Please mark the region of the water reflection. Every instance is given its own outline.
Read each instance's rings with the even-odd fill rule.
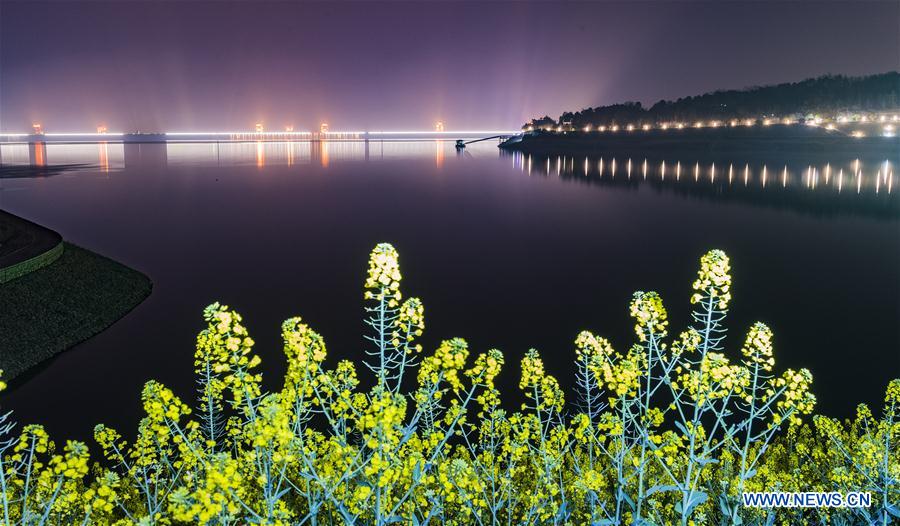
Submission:
[[[261,168],[265,166],[265,150],[262,142],[257,141],[256,146],[256,167]]]
[[[99,161],[99,166],[103,172],[108,173],[110,168],[109,155],[109,150],[108,143],[102,142],[98,143]]]
[[[329,163],[329,141],[321,141],[317,144],[319,144],[320,154],[320,163],[323,168],[328,167]]]
[[[357,140],[309,140],[311,141],[200,142],[142,143],[48,144],[0,144],[0,166],[45,166],[49,157],[57,164],[94,165],[106,173],[128,167],[173,166],[189,165],[200,166],[216,166],[250,164],[260,168],[271,166],[289,166],[315,164],[325,167],[336,161],[394,160],[416,158],[431,158],[437,167],[442,167],[454,147],[453,141],[433,140]],[[470,146],[458,157],[465,158],[473,153],[496,155],[496,145],[489,143]]]
[[[29,144],[29,165],[35,167],[43,167],[47,166],[46,149],[46,144],[42,142]]]
[[[765,205],[821,212],[853,211],[864,214],[900,216],[900,202],[893,192],[895,159],[854,158],[850,159],[819,159],[814,162],[796,158],[759,160],[749,159],[655,158],[651,156],[540,156],[501,152],[501,156],[510,159],[514,167],[529,174],[581,179],[593,184],[635,189],[644,186],[660,191],[725,200],[732,199]],[[235,143],[200,142],[128,144],[103,142],[92,144],[5,144],[0,147],[0,163],[5,169],[31,167],[31,175],[42,173],[52,159],[54,166],[97,166],[105,175],[130,167],[204,166],[253,165],[260,169],[276,166],[316,165],[328,168],[333,162],[431,158],[438,169],[445,166],[453,142],[428,140],[416,141],[367,140],[349,141],[310,140],[275,142],[266,141]],[[497,155],[494,144],[486,143],[468,148],[454,159]]]
[[[869,215],[900,217],[900,200],[893,193],[895,175],[892,161],[885,159],[854,159],[809,163],[804,163],[797,160],[726,162],[708,160],[662,159],[646,157],[579,157],[567,156],[544,157],[514,152],[506,153],[515,168],[530,175],[553,176],[568,179],[577,179],[593,184],[635,189],[648,185],[655,190],[726,200],[733,199],[767,206],[792,208],[819,213],[849,211]],[[681,180],[682,164],[692,165],[690,179]],[[853,189],[847,192],[845,170],[853,175]],[[624,163],[626,178],[616,178],[618,165]],[[632,177],[634,170],[639,170],[639,177]],[[675,178],[670,176],[674,164]]]
[[[125,164],[125,145],[120,143],[73,144],[22,143],[0,145],[0,165],[6,167],[15,166],[19,167],[26,166],[36,167],[49,166],[52,160],[52,166],[73,165],[82,166],[86,165],[99,166],[105,171],[117,170],[123,168]]]
[[[165,144],[157,143],[136,143],[134,144],[125,144],[123,153],[124,157],[124,166],[126,169],[131,168],[139,168],[143,167],[152,168],[164,168],[167,164],[167,150]]]
[[[444,147],[445,149],[444,141],[440,140],[435,140],[435,165],[439,168],[443,166],[444,160]],[[439,123],[441,128],[443,127],[442,123]]]

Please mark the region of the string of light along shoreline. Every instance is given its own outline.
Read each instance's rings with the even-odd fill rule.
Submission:
[[[782,125],[801,125],[824,128],[830,132],[844,127],[882,125],[881,135],[887,137],[896,137],[897,124],[900,120],[900,114],[882,113],[884,114],[848,114],[827,118],[816,116],[812,118],[786,117],[767,117],[721,120],[671,121],[654,123],[594,125],[589,124],[582,127],[574,127],[571,122],[561,123],[555,126],[527,126],[522,129],[526,132],[540,131],[554,133],[582,132],[589,133],[651,131],[655,130],[664,131],[694,128],[744,127]],[[850,130],[849,136],[862,139],[867,133],[861,129]]]

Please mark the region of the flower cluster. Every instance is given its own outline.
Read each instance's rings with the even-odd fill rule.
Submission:
[[[799,415],[811,414],[817,398],[810,391],[812,380],[812,375],[809,370],[803,369],[796,371],[789,369],[775,383],[776,388],[784,388],[784,395],[777,401],[776,406],[782,415],[787,414],[794,425],[801,422]]]
[[[692,304],[707,298],[716,303],[719,309],[726,309],[731,299],[731,285],[730,264],[728,256],[722,250],[713,250],[706,253],[701,259],[701,266],[697,280],[692,284],[695,292],[691,299]]]
[[[521,363],[521,377],[519,385],[527,397],[537,404],[537,410],[561,410],[564,403],[564,396],[556,379],[545,372],[543,362],[536,350],[531,349],[526,354]]]
[[[741,351],[746,360],[753,366],[767,372],[771,371],[774,365],[772,338],[773,335],[771,329],[763,323],[755,323],[751,328],[747,336],[746,341]]]
[[[401,275],[399,265],[399,256],[395,248],[386,242],[376,246],[370,258],[368,274],[365,284],[365,299],[388,299],[391,307],[397,306],[402,297],[400,290]]]
[[[668,323],[667,318],[667,312],[663,306],[661,297],[655,292],[645,292],[639,291],[634,293],[632,301],[630,305],[630,314],[636,320],[635,331],[640,341],[645,342],[654,333],[664,337]]]
[[[201,373],[208,369],[210,373],[210,384],[207,388],[215,395],[225,389],[230,389],[233,397],[233,403],[239,405],[260,394],[259,384],[262,377],[250,371],[259,365],[260,357],[251,354],[254,342],[243,325],[241,315],[218,303],[213,303],[204,310],[204,318],[208,323],[208,327],[198,335],[195,356],[195,370]]]

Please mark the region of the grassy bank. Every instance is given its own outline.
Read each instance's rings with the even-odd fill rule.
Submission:
[[[13,280],[52,263],[58,259],[63,251],[63,239],[57,232],[14,215],[0,210],[0,284]]]
[[[152,285],[148,277],[119,263],[69,243],[64,243],[63,253],[55,262],[0,286],[0,357],[0,369],[4,369],[4,379],[10,379],[39,363],[97,334],[121,318],[144,300],[150,293]]]

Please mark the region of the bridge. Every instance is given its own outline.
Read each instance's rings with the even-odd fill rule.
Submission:
[[[330,131],[326,129],[317,132],[307,131],[243,131],[206,131],[126,132],[81,132],[47,133],[37,129],[38,133],[0,133],[0,143],[88,143],[111,142],[155,143],[176,142],[259,142],[263,141],[280,142],[333,141],[447,140],[466,141],[496,139],[501,140],[520,133],[520,130],[446,130],[350,131]]]

